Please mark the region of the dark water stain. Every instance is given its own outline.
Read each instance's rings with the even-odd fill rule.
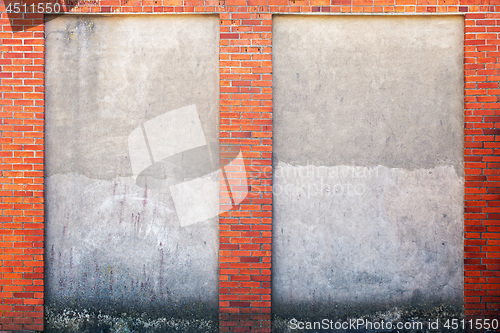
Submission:
[[[296,322],[309,323],[320,323],[324,320],[342,323],[360,319],[374,323],[383,321],[393,323],[394,327],[398,323],[422,323],[422,329],[416,325],[414,329],[399,330],[399,332],[413,333],[438,332],[427,327],[430,322],[440,321],[441,325],[438,331],[442,333],[447,332],[461,332],[461,330],[454,330],[444,329],[443,324],[449,319],[464,319],[463,305],[455,301],[446,302],[432,301],[427,300],[417,304],[412,301],[399,304],[372,304],[366,303],[348,304],[329,302],[319,302],[315,304],[305,302],[289,303],[281,303],[272,308],[272,333],[295,332],[326,332],[372,333],[377,332],[394,333],[398,330],[375,330],[361,326],[357,329],[335,329],[325,328],[321,329],[319,324],[316,329],[297,329]]]
[[[189,305],[185,307],[194,310],[194,312],[182,314],[178,312],[174,313],[167,311],[158,311],[157,313],[141,312],[123,308],[112,310],[104,308],[86,309],[67,307],[62,308],[50,305],[46,306],[45,321],[45,332],[70,333],[125,333],[132,332],[139,333],[143,332],[154,333],[184,332],[189,333],[214,333],[219,332],[218,327],[216,308],[202,303]],[[159,312],[164,312],[160,315],[159,316]]]
[[[123,220],[123,217],[125,206],[127,195],[127,187],[125,184],[124,189],[123,196],[123,200],[120,200],[120,207],[119,220],[119,224],[121,224]]]
[[[143,212],[145,212],[148,196],[148,188],[147,181],[144,188],[143,201]]]
[[[133,226],[135,232],[134,236],[137,238],[141,228],[141,213],[136,213],[138,214],[131,213],[131,218],[133,225]]]
[[[50,258],[50,261],[48,262],[55,262],[55,251],[53,243],[51,246],[49,258]]]
[[[160,241],[160,245],[159,252],[160,256],[159,273],[159,288],[161,297],[165,296],[164,295],[163,288],[164,277],[163,279],[164,260],[164,251],[162,243]]]

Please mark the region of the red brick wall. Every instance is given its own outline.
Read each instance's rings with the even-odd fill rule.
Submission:
[[[237,174],[227,175],[237,184],[241,182],[238,178],[248,179],[249,194],[236,210],[232,210],[220,218],[219,259],[219,294],[220,332],[250,332],[268,332],[270,328],[271,304],[271,250],[272,184],[271,180],[272,128],[272,15],[268,13],[258,13],[247,10],[245,1],[237,0],[229,4],[240,5],[222,8],[220,31],[220,136],[221,152],[241,149],[250,173],[247,175]]]
[[[0,6],[1,16],[0,77],[1,137],[0,162],[1,176],[0,191],[1,195],[0,242],[0,330],[41,330],[43,326],[43,262],[44,232],[43,177],[44,161],[43,157],[44,93],[44,41],[43,14],[18,14],[7,16],[4,8]],[[16,32],[12,34],[13,25]]]
[[[465,16],[465,151],[465,306],[467,316],[500,317],[500,97],[500,49],[500,0],[208,0],[204,1],[162,0],[139,1],[125,0],[102,0],[94,6],[65,8],[73,12],[157,12],[220,13],[220,121],[221,165],[240,148],[244,152],[247,175],[242,175],[236,167],[228,176],[233,184],[243,184],[243,178],[249,179],[250,194],[238,208],[224,214],[220,219],[220,332],[270,332],[271,310],[271,266],[272,198],[271,165],[272,143],[272,14],[321,12],[328,13],[456,13]],[[29,13],[7,14],[2,2],[0,25],[0,112],[1,116],[0,183],[1,202],[0,237],[0,331],[24,330],[28,331],[43,330],[43,241],[44,219],[43,193],[44,57],[44,15]],[[227,193],[221,191],[221,209],[229,204]],[[8,5],[17,0],[6,0]]]
[[[465,86],[465,218],[464,262],[465,276],[465,306],[467,316],[478,315],[500,318],[500,171],[500,89],[499,85],[500,77],[499,49],[500,41],[500,1],[494,6],[469,6],[469,13],[465,15],[465,43],[464,64]]]

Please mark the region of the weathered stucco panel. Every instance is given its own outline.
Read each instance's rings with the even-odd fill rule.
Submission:
[[[445,304],[460,312],[463,298],[463,19],[459,17],[381,17],[353,16],[349,17],[277,16],[273,21],[274,144],[273,263],[273,313],[279,317],[339,318],[343,316],[368,315],[395,308],[419,309],[431,316],[435,316],[434,306]]]
[[[177,318],[177,324],[194,332],[217,316],[218,294],[217,256],[218,240],[217,216],[208,216],[200,221],[180,221],[169,186],[206,176],[218,169],[218,18],[214,16],[122,16],[118,17],[74,16],[58,16],[47,21],[46,108],[46,217],[46,295],[48,327],[54,329],[66,319],[62,312],[69,309],[101,311],[113,317],[92,320],[94,325],[139,329],[147,327],[136,318],[149,322],[150,329],[165,330],[168,318]],[[188,202],[193,207],[202,204],[218,205],[218,195],[216,191],[213,196],[204,198],[205,203]],[[83,326],[74,315],[68,330],[84,330]],[[116,313],[121,321],[114,320]]]
[[[429,168],[439,165],[453,165],[461,174],[463,155],[461,147],[463,131],[456,130],[463,125],[463,103],[463,19],[459,17],[313,17],[277,16],[274,20],[273,70],[275,121],[274,135],[280,140],[274,149],[277,159],[296,165],[351,165],[370,166],[380,164],[408,169]]]

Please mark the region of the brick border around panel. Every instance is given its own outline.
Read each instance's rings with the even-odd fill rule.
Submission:
[[[0,189],[1,194],[0,239],[0,330],[11,331],[25,330],[30,331],[41,330],[43,326],[43,248],[44,244],[43,165],[44,85],[44,17],[40,14],[15,14],[8,19],[5,13],[5,8],[0,7],[2,11],[0,37],[1,41],[0,45],[0,108],[1,119],[0,130],[1,134],[0,165],[1,176]],[[12,34],[12,25],[25,28]]]
[[[465,290],[465,307],[467,316],[474,316],[500,318],[500,171],[500,89],[499,85],[500,77],[499,68],[500,22],[499,5],[494,8],[490,8],[490,12],[465,14],[465,40],[464,65],[465,87],[465,149],[464,153],[465,167],[465,246],[464,250]]]
[[[240,206],[220,216],[219,289],[220,332],[270,332],[271,315],[272,151],[272,14],[330,14],[456,14],[465,16],[464,70],[465,76],[465,228],[464,251],[466,315],[470,317],[500,317],[500,171],[500,63],[500,0],[208,0],[204,1],[162,0],[101,0],[87,7],[63,7],[63,11],[75,13],[218,13],[220,17],[220,141],[222,166],[237,151],[242,151],[245,162],[226,173],[229,184],[248,188],[249,194]],[[1,202],[0,231],[0,331],[43,331],[43,241],[44,219],[43,193],[44,62],[44,14],[24,13],[7,14],[2,0],[0,24],[0,115]],[[221,190],[221,211],[231,203],[228,194]],[[6,0],[8,5],[16,0]]]

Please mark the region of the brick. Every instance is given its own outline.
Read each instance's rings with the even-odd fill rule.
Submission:
[[[465,218],[466,232],[464,241],[466,265],[465,313],[477,315],[498,313],[498,282],[494,276],[500,268],[498,264],[498,230],[492,229],[500,224],[499,200],[491,195],[499,194],[500,181],[494,171],[500,167],[499,150],[499,94],[498,51],[499,15],[495,0],[490,5],[481,7],[479,0],[440,0],[436,1],[408,0],[359,0],[353,1],[331,0],[298,1],[278,0],[229,0],[221,12],[220,47],[221,143],[239,145],[252,153],[249,166],[271,165],[272,146],[269,140],[272,136],[272,56],[271,52],[272,14],[282,12],[335,12],[339,13],[384,12],[448,12],[457,11],[466,13],[465,20],[466,138],[465,190],[467,203]],[[1,170],[7,172],[0,184],[5,198],[13,198],[3,202],[2,231],[21,231],[21,233],[0,233],[0,237],[9,237],[0,241],[0,255],[21,256],[3,262],[0,273],[13,274],[13,269],[26,270],[23,282],[43,278],[42,273],[32,271],[39,268],[38,263],[22,254],[42,255],[38,248],[43,248],[43,239],[29,230],[43,230],[43,223],[31,223],[43,216],[42,201],[33,200],[43,196],[42,178],[43,162],[41,155],[20,156],[24,152],[44,150],[43,142],[33,140],[44,136],[42,130],[34,127],[44,125],[34,120],[43,120],[43,42],[43,26],[26,28],[13,34],[6,22],[0,32],[2,59],[0,111],[4,120],[2,138],[10,140],[1,143],[4,163]],[[263,261],[271,258],[271,201],[264,199],[263,194],[272,191],[271,183],[264,182],[273,175],[254,171],[250,199],[220,219],[221,280],[235,285],[220,285],[221,290],[235,295],[220,295],[221,332],[270,332],[270,289],[254,287],[271,281],[270,263]],[[1,291],[0,296],[10,298],[17,308],[0,321],[0,330],[43,330],[43,322],[39,321],[43,308],[35,310],[29,303],[42,301],[35,299],[26,299],[19,304],[17,297],[33,295],[37,287],[34,283],[27,285],[19,283],[15,286],[4,286],[11,291]],[[213,12],[220,9],[209,2],[183,2],[176,0],[166,0],[153,9],[158,12]],[[122,5],[115,1],[105,1],[94,12],[110,12],[117,8],[124,12],[149,12],[153,10],[152,4]],[[12,16],[17,25],[32,24],[32,18],[43,24],[41,14],[32,17]],[[251,277],[250,281],[232,281],[242,276]],[[82,12],[90,12],[91,8],[73,8]],[[257,313],[260,317],[249,317],[243,313]],[[25,313],[25,318],[16,317],[16,313]]]

